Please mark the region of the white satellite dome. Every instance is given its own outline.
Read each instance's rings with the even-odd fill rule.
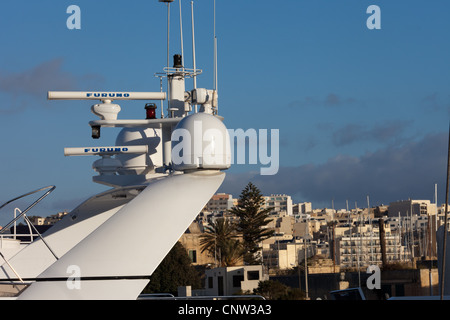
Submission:
[[[140,154],[120,154],[116,155],[116,159],[120,160],[122,164],[122,168],[117,172],[121,175],[135,175],[146,174],[156,166],[161,166],[162,164],[156,154],[161,151],[161,137],[160,129],[146,128],[123,128],[116,139],[116,145],[125,146],[134,146],[143,145],[148,146],[148,153]]]
[[[231,163],[230,138],[226,127],[219,118],[210,114],[202,113],[196,113],[182,119],[175,128],[172,134],[172,166],[174,170],[179,171],[206,169],[222,170],[230,168]]]

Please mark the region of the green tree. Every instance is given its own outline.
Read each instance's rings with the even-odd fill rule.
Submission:
[[[238,205],[230,209],[230,213],[235,214],[239,219],[237,225],[237,230],[241,233],[243,238],[244,260],[245,264],[257,264],[261,263],[261,257],[257,254],[260,249],[260,242],[273,236],[275,230],[270,230],[264,227],[272,220],[268,219],[271,208],[263,209],[265,201],[259,189],[253,184],[250,181],[241,193],[238,203]]]
[[[223,218],[219,218],[214,221],[208,226],[205,227],[205,233],[201,235],[200,240],[201,250],[202,252],[207,251],[213,256],[217,258],[220,267],[227,266],[235,266],[241,258],[243,253],[241,244],[238,239],[238,235],[236,231],[236,226],[227,219]]]
[[[171,293],[176,295],[178,290],[178,286],[192,286],[193,289],[197,289],[201,288],[201,283],[199,274],[191,264],[191,260],[188,255],[183,245],[178,241],[150,277],[150,281],[142,293]]]
[[[305,298],[304,292],[298,288],[293,288],[285,285],[277,281],[269,280],[264,281],[260,281],[257,288],[253,290],[253,293],[260,295],[264,297],[268,300],[301,300]]]

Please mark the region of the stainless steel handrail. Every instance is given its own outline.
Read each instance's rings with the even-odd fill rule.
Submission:
[[[50,189],[43,195],[33,203],[26,209],[23,211],[16,217],[3,228],[0,230],[0,234],[4,233],[4,230],[6,230],[15,222],[19,219],[27,212],[32,209],[32,208],[49,194],[57,187],[55,186],[47,186],[49,187],[44,187],[25,194],[8,201],[0,206],[0,210],[7,205],[15,201],[32,194],[45,190]]]
[[[13,199],[12,199],[8,201],[2,205],[0,206],[0,210],[8,204],[22,198],[27,196],[44,190],[52,188],[42,197],[40,198],[43,198],[49,193],[53,191],[56,187],[57,186],[48,186],[30,192],[22,195]],[[38,202],[42,199],[38,199],[37,202]]]
[[[0,206],[0,210],[9,204],[15,201],[25,197],[41,191],[49,190],[46,192],[17,216],[13,218],[13,220],[0,230],[0,235],[4,234],[6,230],[7,230],[18,220],[23,217],[28,225],[32,227],[43,242],[52,254],[57,260],[59,259],[39,232],[38,232],[36,228],[29,220],[26,214],[29,211],[38,203],[51,193],[57,186],[47,186],[27,193],[6,202]],[[23,281],[16,271],[8,261],[4,255],[0,251],[0,256],[12,270],[23,284]]]

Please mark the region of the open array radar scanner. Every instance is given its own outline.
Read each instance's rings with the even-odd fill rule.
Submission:
[[[94,195],[76,207],[46,231],[41,233],[30,223],[27,214],[35,205],[54,190],[54,186],[46,187],[32,191],[7,202],[1,208],[17,200],[33,194],[44,194],[25,209],[16,209],[14,219],[1,230],[2,234],[0,281],[1,296],[10,299],[136,299],[149,282],[149,277],[223,182],[225,175],[223,171],[229,168],[231,163],[229,135],[222,118],[218,114],[218,94],[215,79],[213,89],[197,88],[195,79],[202,72],[195,67],[195,54],[194,50],[194,69],[185,69],[181,55],[173,55],[173,66],[164,68],[163,72],[155,75],[160,81],[160,92],[100,91],[78,92],[48,92],[48,100],[63,100],[53,103],[62,103],[66,100],[94,101],[90,111],[98,118],[90,122],[93,141],[100,141],[102,130],[109,128],[120,128],[116,142],[104,145],[71,147],[64,150],[65,156],[88,156],[95,157],[93,164],[94,174],[93,181],[106,186],[107,191]],[[140,119],[120,119],[121,104],[126,104],[128,100],[143,100]],[[31,230],[27,238],[16,237],[16,222],[24,220]],[[191,77],[195,87],[191,90],[185,90],[185,81]],[[163,81],[167,81],[167,92],[163,92]],[[171,1],[160,1],[165,3],[169,10]]]

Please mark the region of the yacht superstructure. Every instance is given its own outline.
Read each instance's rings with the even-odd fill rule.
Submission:
[[[1,255],[3,260],[0,270],[1,290],[4,296],[15,299],[136,299],[149,281],[149,277],[203,207],[220,186],[231,163],[229,136],[222,119],[217,113],[218,100],[217,89],[195,88],[187,92],[184,79],[198,76],[202,70],[185,68],[182,64],[182,55],[173,55],[173,67],[166,67],[158,77],[167,79],[167,91],[147,92],[105,92],[101,91],[81,92],[48,92],[48,100],[71,100],[94,101],[90,111],[100,119],[91,121],[92,138],[99,139],[102,131],[112,127],[121,128],[114,145],[91,147],[67,148],[63,151],[66,156],[98,156],[92,167],[99,174],[93,177],[93,181],[112,188],[93,196],[78,206],[57,223],[30,243],[20,245],[16,239],[8,239],[3,233]],[[140,119],[119,119],[120,104],[130,100],[140,100],[145,102],[145,116]],[[44,195],[24,211],[20,212],[8,227],[23,217],[28,224],[27,212],[39,201],[49,194],[56,187],[50,186],[28,193],[23,196],[45,191]],[[167,113],[158,118],[156,113],[158,100],[167,104]],[[170,9],[170,0],[164,1]],[[4,204],[9,204],[23,195]]]

